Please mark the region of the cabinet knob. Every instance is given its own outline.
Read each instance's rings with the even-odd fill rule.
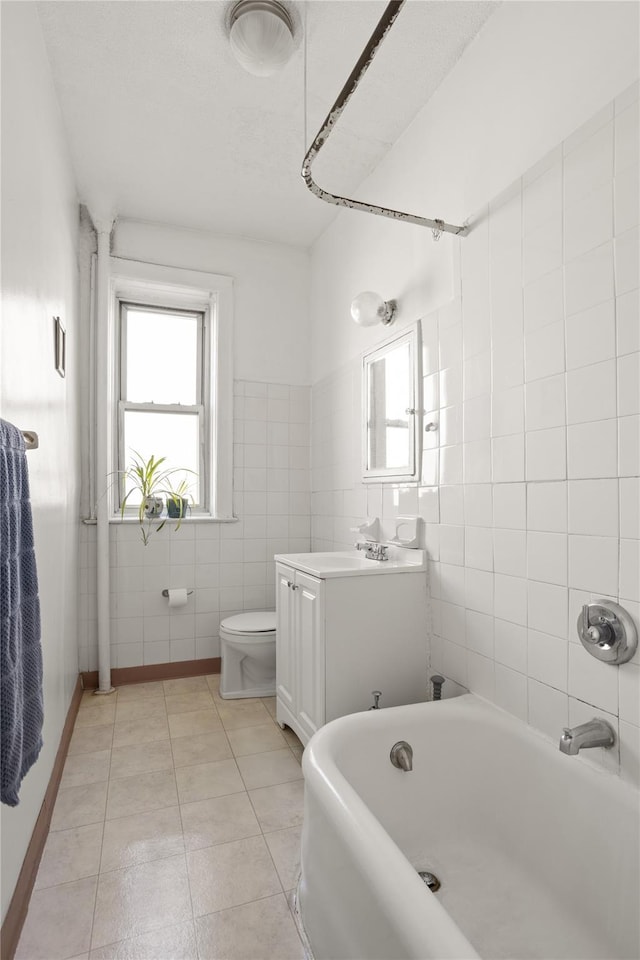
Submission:
[[[293,587],[293,585],[292,581],[287,581],[287,587],[289,588]]]

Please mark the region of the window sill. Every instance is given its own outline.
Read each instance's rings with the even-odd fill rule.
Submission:
[[[205,514],[200,515],[192,515],[181,519],[182,524],[213,523],[223,524],[240,522],[238,517],[216,517]],[[114,516],[109,518],[109,524],[125,525],[139,525],[141,521],[136,517],[126,517]],[[149,522],[158,524],[164,521],[166,524],[173,525],[179,523],[178,518],[162,517],[145,519],[145,523]],[[94,517],[82,518],[83,525],[96,525],[98,520]]]

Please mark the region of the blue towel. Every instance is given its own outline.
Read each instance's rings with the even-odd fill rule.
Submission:
[[[42,747],[43,705],[42,682],[42,655],[40,637],[40,612],[27,463],[24,440],[20,430],[0,419],[0,555],[1,675],[0,727],[1,741],[0,768],[0,800],[13,807],[19,803],[18,794],[22,780],[37,758]]]

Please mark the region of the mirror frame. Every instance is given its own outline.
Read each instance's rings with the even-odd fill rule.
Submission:
[[[422,397],[422,358],[420,321],[416,321],[369,351],[363,353],[361,370],[362,475],[362,483],[407,482],[418,482],[421,474],[423,406]],[[410,404],[413,411],[413,429],[409,428],[410,448],[409,464],[406,470],[399,468],[368,468],[369,418],[368,414],[369,372],[370,365],[383,357],[390,349],[404,343],[409,343],[409,352],[411,397]]]

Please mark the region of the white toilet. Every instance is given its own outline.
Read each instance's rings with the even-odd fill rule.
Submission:
[[[245,612],[226,618],[220,623],[221,655],[222,661],[220,685],[220,696],[227,699],[276,696],[276,611]]]

